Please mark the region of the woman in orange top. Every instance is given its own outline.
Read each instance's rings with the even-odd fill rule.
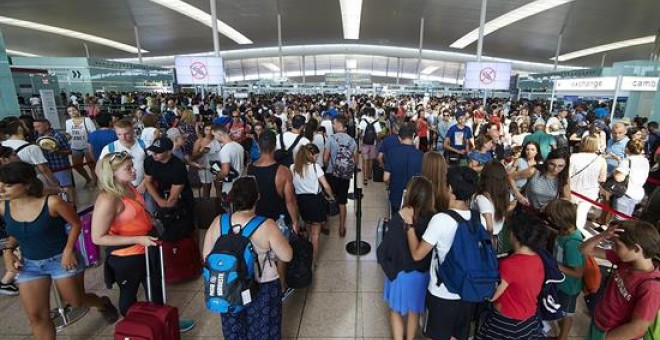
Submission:
[[[119,307],[121,314],[125,315],[131,305],[136,302],[139,285],[146,284],[145,247],[155,245],[156,238],[149,235],[153,226],[150,216],[144,207],[144,200],[131,183],[136,176],[130,154],[125,152],[107,154],[101,161],[101,169],[98,186],[100,190],[96,202],[92,222],[92,237],[95,244],[106,247],[106,257],[105,266],[106,284],[110,286],[116,281],[120,287]],[[159,280],[152,280],[153,302],[162,303],[161,289]]]

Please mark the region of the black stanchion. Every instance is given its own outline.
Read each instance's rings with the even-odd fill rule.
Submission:
[[[371,249],[371,244],[361,240],[361,238],[362,196],[363,198],[362,188],[358,188],[358,168],[359,160],[355,167],[354,176],[354,187],[353,198],[355,202],[356,230],[356,240],[349,242],[346,246],[346,251],[350,254],[358,256],[365,255],[369,253]],[[360,153],[360,141],[359,137],[360,133],[357,124],[355,128],[356,130],[355,137],[357,145],[357,152]],[[354,120],[354,117],[350,118]]]

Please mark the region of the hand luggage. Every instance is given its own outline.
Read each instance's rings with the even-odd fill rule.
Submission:
[[[92,207],[79,213],[81,224],[81,231],[75,246],[82,256],[84,267],[97,266],[100,262],[100,250],[98,246],[92,242],[92,237],[91,230],[93,207]]]
[[[162,244],[165,264],[168,270],[165,274],[165,279],[166,283],[174,283],[192,280],[198,277],[201,273],[201,258],[198,246],[194,239],[189,236],[180,240],[174,241],[163,241]]]
[[[293,250],[293,256],[291,261],[287,263],[285,280],[289,288],[298,289],[305,288],[311,284],[313,276],[312,270],[313,262],[313,245],[307,238],[294,233],[290,236],[290,240],[289,242]]]
[[[151,271],[150,268],[149,253],[148,249],[145,253],[147,273],[147,289],[146,294],[149,302],[137,302],[130,307],[125,318],[115,325],[115,340],[139,339],[150,340],[180,340],[179,321],[178,308],[166,305],[165,275],[161,275],[162,292],[163,300],[163,305],[152,303]],[[165,270],[162,245],[159,246],[160,268],[162,274]]]
[[[379,165],[377,160],[372,161],[372,176],[373,182],[384,182],[384,168]]]

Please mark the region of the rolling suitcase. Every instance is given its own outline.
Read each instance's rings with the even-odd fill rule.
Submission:
[[[373,182],[384,182],[384,171],[383,166],[382,168],[376,159],[372,163],[372,176]]]
[[[376,233],[376,243],[375,247],[378,248],[378,247],[382,242],[384,238],[384,236],[387,231],[389,227],[389,218],[380,218],[378,222]]]
[[[128,340],[132,339],[149,340],[180,340],[179,321],[178,308],[166,305],[165,275],[161,275],[161,279],[163,300],[163,305],[152,303],[151,271],[148,250],[145,254],[147,273],[147,299],[151,302],[137,302],[130,307],[125,318],[115,325],[115,340]],[[162,244],[159,248],[160,266],[161,274],[165,271]]]
[[[162,244],[165,264],[168,270],[165,275],[165,279],[166,283],[175,283],[192,280],[198,277],[201,273],[201,258],[198,246],[192,238],[188,237],[175,241],[163,241]]]
[[[83,260],[84,267],[97,266],[100,262],[100,249],[92,240],[91,230],[93,207],[92,207],[79,213],[81,224],[81,230],[76,245],[76,249],[81,253]]]

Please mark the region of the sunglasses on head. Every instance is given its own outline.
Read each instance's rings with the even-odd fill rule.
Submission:
[[[126,151],[122,151],[120,152],[115,152],[110,154],[110,162],[115,162],[113,161],[118,160],[122,161],[130,156],[130,154]]]

